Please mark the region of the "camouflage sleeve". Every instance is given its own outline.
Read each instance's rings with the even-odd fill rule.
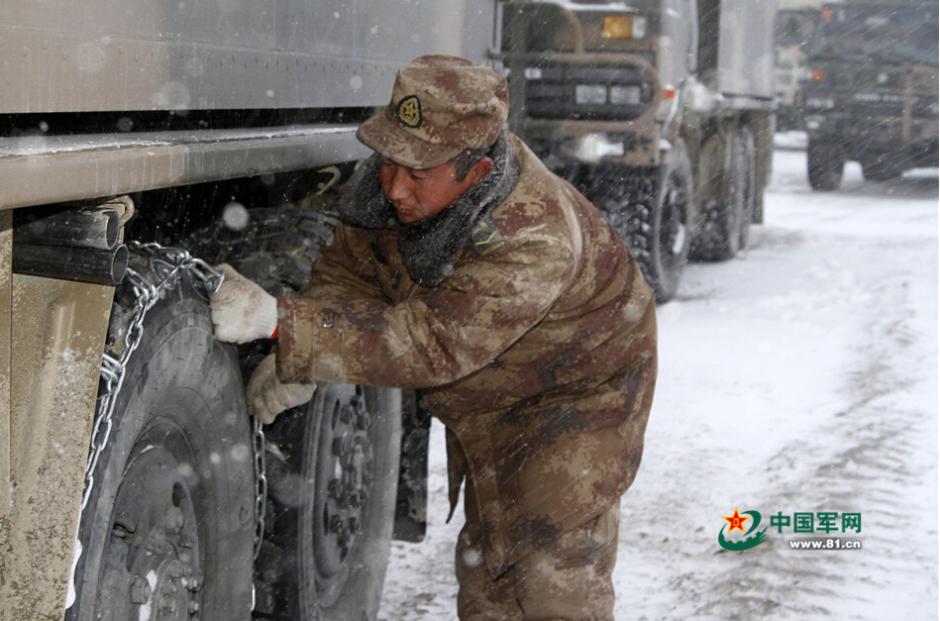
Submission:
[[[454,273],[436,288],[424,290],[398,305],[353,289],[342,291],[336,287],[318,290],[315,297],[279,300],[280,334],[278,344],[278,375],[284,382],[325,381],[419,388],[450,383],[489,364],[544,317],[572,277],[574,269],[573,250],[556,238],[529,236],[525,239],[505,240],[483,254],[458,263]]]
[[[370,259],[369,242],[366,232],[348,227],[339,222],[336,227],[333,242],[327,247],[322,249],[313,267],[310,279],[300,294],[306,298],[341,297],[355,295],[381,297],[381,292],[375,280],[375,265]]]

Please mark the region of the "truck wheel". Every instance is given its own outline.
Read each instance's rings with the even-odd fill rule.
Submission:
[[[631,169],[620,166],[612,167],[602,166],[593,173],[587,195],[606,215],[610,223],[631,249],[645,278],[655,292],[657,301],[661,304],[672,299],[677,291],[682,272],[688,259],[690,240],[688,227],[693,191],[691,167],[684,142],[679,141],[671,149],[660,168],[655,170]]]
[[[807,162],[809,182],[813,190],[830,191],[838,189],[841,184],[845,162],[845,156],[841,149],[831,144],[824,143],[822,138],[816,138],[810,137],[807,149]]]
[[[394,523],[401,440],[401,393],[397,389],[322,383],[309,404],[282,415],[266,429],[269,496],[264,544],[256,566],[256,619],[339,621],[373,620],[378,612]],[[321,246],[331,242],[335,218],[322,210],[288,206],[248,210],[248,223],[235,231],[220,222],[193,235],[191,246],[212,263],[226,261],[274,295],[297,292],[307,281]],[[239,348],[246,375],[260,361],[270,345],[256,343]]]
[[[655,291],[658,303],[662,303],[672,299],[677,291],[682,272],[688,260],[691,239],[688,226],[694,192],[691,167],[684,141],[678,140],[666,156],[655,185],[656,204],[652,209],[639,209],[629,224],[630,243],[635,248],[645,248],[646,252],[637,252],[641,269]]]
[[[728,173],[728,182],[724,197],[706,202],[703,211],[704,220],[702,228],[694,243],[693,255],[699,260],[712,261],[722,261],[731,259],[748,243],[750,225],[754,215],[756,197],[755,190],[754,144],[752,135],[748,129],[742,126],[735,133],[732,147],[731,167]]]
[[[862,160],[862,168],[863,176],[866,181],[883,182],[898,178],[903,174],[903,169],[895,162],[884,156],[880,156],[870,159]]]
[[[267,542],[278,552],[271,556],[279,560],[276,567],[268,565],[278,576],[273,617],[285,619],[315,619],[323,621],[363,621],[376,619],[388,560],[394,519],[401,433],[401,398],[398,390],[346,385],[323,385],[305,411],[283,416],[267,431],[272,447],[268,463],[278,463],[272,470],[271,492],[274,527]]]
[[[255,502],[252,439],[235,350],[214,341],[207,303],[185,275],[175,290],[159,301],[147,315],[142,341],[128,363],[123,387],[117,397],[110,438],[96,465],[93,488],[78,532],[81,551],[75,571],[76,600],[66,613],[67,621],[96,621],[100,619],[249,619],[251,604]]]

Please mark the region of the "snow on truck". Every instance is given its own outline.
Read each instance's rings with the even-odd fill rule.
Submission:
[[[263,353],[258,346],[225,347],[213,339],[206,294],[220,283],[211,265],[224,259],[277,295],[303,285],[319,246],[330,238],[335,188],[367,150],[354,139],[357,122],[385,104],[398,66],[427,52],[455,53],[483,62],[497,45],[499,6],[494,0],[365,2],[357,0],[173,1],[130,0],[121,3],[7,2],[0,16],[0,441],[0,620],[185,619],[374,619],[392,535],[416,540],[422,533],[426,460],[426,420],[399,390],[355,385],[324,385],[302,415],[284,416],[264,431],[247,416],[242,379]]]
[[[749,224],[763,221],[763,191],[769,179],[772,152],[774,51],[773,46],[774,3],[761,0],[638,0],[625,3],[558,0],[515,1],[504,6],[502,55],[510,73],[510,125],[558,173],[571,181],[591,198],[630,245],[659,302],[674,297],[687,257],[715,260],[729,259],[748,244]]]

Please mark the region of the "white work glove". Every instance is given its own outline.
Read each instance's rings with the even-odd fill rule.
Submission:
[[[258,285],[240,274],[230,265],[223,263],[216,267],[225,274],[224,281],[216,293],[210,298],[211,313],[217,339],[226,342],[243,343],[272,336],[278,323],[277,306],[277,299],[266,292]]]
[[[271,424],[280,413],[288,409],[305,404],[312,399],[317,387],[315,383],[306,384],[298,383],[283,383],[277,378],[275,354],[273,353],[265,357],[253,373],[249,381],[247,389],[247,400],[253,415],[264,424]]]

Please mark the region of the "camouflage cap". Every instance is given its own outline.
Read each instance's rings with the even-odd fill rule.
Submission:
[[[463,150],[488,147],[497,140],[508,113],[508,88],[505,78],[492,69],[459,57],[442,55],[426,55],[411,61],[398,71],[388,107],[362,123],[357,132],[358,139],[381,155],[409,168],[424,169],[442,164],[454,158]]]

